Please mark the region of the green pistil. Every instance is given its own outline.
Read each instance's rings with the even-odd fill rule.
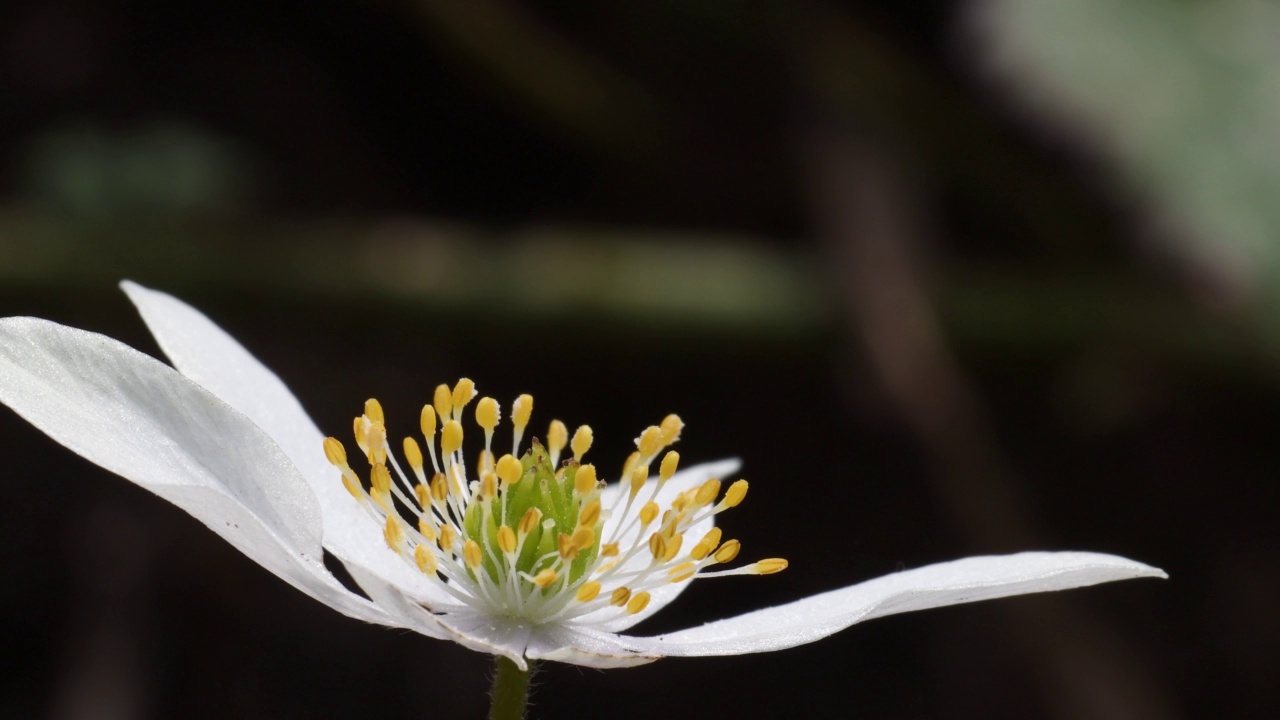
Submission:
[[[582,505],[592,498],[575,497],[574,486],[578,465],[574,460],[566,461],[557,473],[545,448],[536,440],[521,459],[523,474],[517,483],[500,488],[497,496],[486,503],[474,498],[467,508],[463,528],[467,537],[494,551],[484,553],[483,568],[491,581],[498,582],[508,574],[509,562],[498,549],[497,532],[502,524],[515,529],[531,507],[541,512],[541,519],[524,540],[522,548],[515,562],[517,571],[533,576],[556,563],[556,557],[546,557],[558,551],[558,536],[574,534]],[[576,583],[598,555],[603,521],[596,521],[594,543],[581,549],[569,568],[568,584]]]

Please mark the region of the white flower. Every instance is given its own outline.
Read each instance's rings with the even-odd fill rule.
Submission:
[[[421,416],[427,457],[416,440],[405,440],[402,467],[387,444],[381,405],[371,400],[354,424],[356,443],[372,466],[363,480],[349,465],[341,442],[325,438],[281,381],[206,317],[173,297],[126,282],[125,289],[177,371],[109,338],[34,318],[0,319],[0,400],[72,451],[176,504],[286,582],[350,617],[413,631],[507,657],[524,669],[526,659],[549,659],[596,667],[634,666],[665,656],[717,655],[772,651],[812,642],[863,620],[906,611],[1139,577],[1166,577],[1162,571],[1124,558],[1084,552],[1034,553],[964,559],[898,573],[779,606],[657,637],[618,635],[670,602],[695,578],[727,574],[770,574],[787,566],[774,558],[723,571],[714,569],[733,561],[740,546],[714,529],[714,515],[743,501],[746,482],[732,483],[722,496],[720,479],[737,470],[735,459],[675,471],[679,456],[663,450],[677,439],[682,425],[674,415],[643,433],[618,485],[599,483],[593,466],[580,462],[592,443],[590,429],[583,427],[569,441],[565,427],[555,422],[545,444],[519,451],[533,399],[524,395],[510,408],[515,436],[510,455],[490,453],[500,411],[492,399],[478,400],[473,418],[485,436],[476,477],[462,460],[463,410],[476,394],[470,380],[440,390]],[[368,598],[347,590],[323,566],[325,549],[344,564]],[[575,455],[554,470],[566,445]]]

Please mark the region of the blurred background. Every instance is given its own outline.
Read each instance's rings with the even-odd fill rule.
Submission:
[[[1280,716],[1280,539],[1272,497],[1280,453],[1280,7],[1263,0],[922,0],[909,2],[735,1],[518,3],[511,0],[8,0],[0,6],[0,315],[34,315],[105,333],[154,355],[159,351],[115,283],[125,277],[172,292],[207,312],[289,382],[321,426],[341,436],[367,396],[382,398],[393,432],[407,433],[435,384],[466,375],[501,400],[532,391],[538,428],[554,417],[595,427],[597,464],[620,464],[638,430],[675,410],[688,423],[680,449],[686,461],[741,455],[753,492],[723,523],[753,557],[789,557],[784,575],[701,582],[637,632],[657,634],[938,560],[1027,549],[1084,549],[1124,554],[1165,568],[1172,577],[886,618],[814,644],[770,655],[674,660],[608,673],[549,663],[538,678],[533,717],[1191,718]],[[59,719],[481,717],[491,661],[457,646],[349,621],[288,587],[177,510],[65,451],[6,410],[0,413],[5,479],[0,485],[1,717]]]

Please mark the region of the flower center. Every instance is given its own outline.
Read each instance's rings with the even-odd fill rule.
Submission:
[[[707,570],[735,559],[741,546],[737,540],[723,541],[711,518],[745,499],[747,481],[737,479],[721,496],[722,481],[715,477],[677,493],[662,491],[679,466],[679,453],[667,449],[678,440],[684,424],[675,414],[644,430],[624,465],[617,489],[606,489],[593,464],[582,462],[594,439],[590,426],[580,426],[570,439],[564,423],[553,420],[543,445],[536,437],[522,454],[520,446],[531,416],[534,398],[523,394],[511,404],[512,451],[494,460],[493,437],[502,415],[498,402],[485,396],[475,404],[474,420],[484,433],[484,446],[475,463],[475,480],[468,478],[463,451],[463,411],[476,396],[474,383],[464,377],[452,389],[440,384],[431,403],[422,408],[420,424],[428,455],[414,437],[403,439],[407,473],[389,450],[383,410],[378,400],[366,400],[364,413],[354,420],[354,439],[371,467],[365,480],[350,467],[343,443],[331,437],[324,441],[325,456],[340,470],[345,488],[383,527],[387,546],[460,601],[493,613],[539,623],[555,621],[606,622],[624,613],[638,614],[647,607],[654,589],[700,577],[780,572],[788,563],[775,557],[730,570]],[[649,478],[653,462],[658,461],[657,479]],[[573,455],[561,461],[566,446]]]

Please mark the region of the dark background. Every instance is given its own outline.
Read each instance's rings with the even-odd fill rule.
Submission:
[[[804,647],[767,655],[671,660],[609,673],[549,663],[538,676],[532,717],[1192,718],[1277,716],[1280,568],[1274,504],[1280,407],[1267,229],[1248,229],[1249,210],[1265,218],[1271,196],[1233,193],[1246,172],[1266,174],[1268,154],[1240,153],[1250,167],[1168,160],[1140,143],[1190,126],[1155,94],[1183,69],[1134,62],[1153,82],[1071,75],[1031,51],[1082,33],[1105,55],[1124,19],[1101,12],[1032,43],[1001,17],[1002,2],[567,2],[12,0],[0,6],[0,314],[43,316],[159,353],[115,283],[124,276],[178,295],[210,314],[286,380],[324,428],[341,435],[367,396],[383,400],[393,432],[407,432],[435,384],[465,375],[498,399],[533,392],[538,428],[553,416],[595,427],[597,464],[620,463],[637,431],[674,410],[688,423],[679,449],[687,462],[740,455],[752,487],[747,503],[721,519],[749,557],[789,557],[784,575],[701,582],[638,631],[657,634],[934,561],[1024,549],[1087,549],[1125,555],[1165,568],[1172,577],[886,618]],[[285,586],[172,507],[84,462],[2,411],[0,718],[480,718],[491,661],[457,646],[350,621]],[[1135,134],[1121,132],[1134,115],[1087,92],[1114,80],[1146,118]],[[1150,25],[1194,3],[1116,0]],[[1246,56],[1223,69],[1220,53],[1204,63],[1256,80],[1267,68]],[[1204,123],[1237,119],[1230,102],[1205,101]],[[1183,200],[1220,188],[1232,212]],[[1161,152],[1200,149],[1173,138]]]

